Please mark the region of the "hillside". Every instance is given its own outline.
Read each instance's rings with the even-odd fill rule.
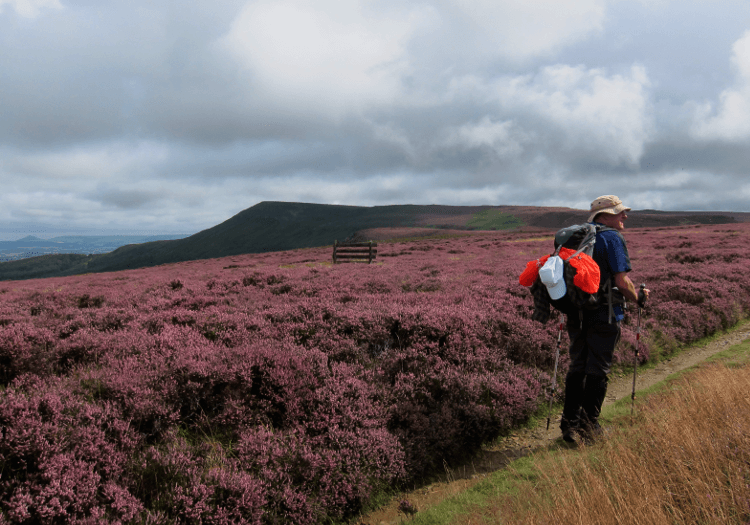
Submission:
[[[88,255],[56,254],[0,263],[0,280],[17,280],[104,272],[155,266],[171,263],[253,253],[262,253],[331,245],[336,240],[363,238],[378,240],[409,236],[412,231],[423,237],[436,229],[465,231],[522,229],[529,230],[547,230],[586,221],[587,211],[568,208],[555,208],[512,206],[474,206],[400,205],[367,207],[279,202],[262,202],[241,212],[220,224],[183,239],[158,241],[123,246],[109,253]],[[653,210],[631,211],[629,227],[664,227],[685,224],[718,224],[750,221],[750,213],[688,212],[661,212]]]

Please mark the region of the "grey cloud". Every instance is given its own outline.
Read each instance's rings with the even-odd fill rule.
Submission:
[[[679,170],[686,169],[705,171],[713,171],[717,173],[741,177],[746,175],[750,166],[750,151],[746,144],[728,143],[716,141],[706,143],[687,142],[655,142],[649,145],[641,161],[641,168],[645,171]]]
[[[50,202],[40,203],[72,223],[99,220],[102,224],[159,222],[164,228],[190,224],[189,230],[208,227],[261,200],[304,200],[350,204],[389,204],[396,203],[582,205],[598,194],[615,193],[653,207],[668,209],[746,209],[747,140],[720,140],[721,133],[698,139],[690,133],[698,106],[719,107],[721,92],[737,85],[731,46],[742,36],[750,6],[733,2],[576,2],[575,7],[594,13],[596,20],[573,19],[581,34],[561,26],[546,41],[543,34],[513,57],[501,39],[455,1],[443,0],[414,5],[392,1],[367,4],[372,16],[355,20],[354,28],[365,28],[382,37],[383,27],[361,25],[371,20],[384,24],[401,12],[415,16],[414,25],[397,27],[403,40],[383,88],[354,79],[362,92],[348,88],[345,79],[330,78],[330,93],[316,71],[269,80],[274,67],[259,68],[228,53],[225,39],[246,1],[169,3],[139,1],[64,2],[61,10],[41,10],[35,19],[22,19],[7,7],[0,15],[0,151],[13,154],[0,165],[5,194],[31,195],[42,185]],[[6,199],[7,213],[26,221],[39,219]],[[597,5],[607,6],[605,16],[598,18]],[[324,9],[327,4],[310,2],[310,8]]]
[[[108,188],[86,195],[90,200],[98,202],[104,205],[111,205],[119,209],[126,210],[138,209],[156,203],[164,197],[153,192],[138,190],[121,190]]]
[[[237,3],[208,4],[199,2],[170,6],[146,2],[104,2],[91,5],[85,2],[67,2],[62,10],[45,13],[29,23],[10,12],[0,15],[0,93],[4,118],[0,124],[0,139],[7,143],[26,145],[71,143],[117,137],[130,134],[158,134],[165,128],[143,116],[159,115],[165,100],[177,101],[175,112],[185,113],[190,111],[186,105],[201,99],[204,105],[214,99],[227,100],[226,79],[216,79],[216,57],[211,48],[211,42],[220,35],[238,7]]]

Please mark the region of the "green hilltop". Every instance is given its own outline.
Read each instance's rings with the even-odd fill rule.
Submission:
[[[0,280],[15,280],[124,270],[178,262],[250,253],[261,253],[327,245],[350,238],[360,230],[391,227],[415,227],[425,215],[442,216],[456,214],[476,213],[487,207],[462,207],[403,205],[367,207],[278,202],[262,202],[237,214],[221,224],[182,239],[157,241],[123,246],[109,253],[90,255],[47,255],[14,261],[0,263]],[[451,224],[451,228],[463,226]]]

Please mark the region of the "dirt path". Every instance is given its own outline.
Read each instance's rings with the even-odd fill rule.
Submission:
[[[361,518],[356,523],[360,525],[393,525],[404,522],[404,515],[398,512],[399,500],[406,499],[420,510],[424,510],[437,504],[449,497],[462,492],[480,481],[488,474],[504,467],[513,460],[526,455],[541,448],[546,448],[558,442],[560,415],[553,413],[549,431],[546,430],[546,418],[538,428],[520,429],[498,443],[485,449],[473,463],[453,469],[447,468],[442,480],[426,486],[417,487],[395,498],[386,506]],[[662,381],[671,374],[687,369],[732,346],[750,338],[750,321],[746,321],[732,332],[719,337],[705,346],[692,347],[648,370],[639,369],[637,381],[637,390],[645,389]],[[632,392],[633,375],[629,375],[610,378],[605,406],[623,398],[629,398]]]

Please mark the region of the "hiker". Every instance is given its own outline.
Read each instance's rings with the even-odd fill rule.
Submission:
[[[584,441],[592,441],[602,432],[598,420],[607,389],[608,377],[615,347],[620,337],[620,323],[624,316],[624,301],[632,301],[643,307],[649,293],[648,289],[638,292],[627,274],[631,269],[627,246],[620,232],[625,228],[624,222],[631,208],[625,206],[619,198],[613,195],[599,196],[592,202],[588,222],[604,226],[603,231],[597,231],[592,258],[600,268],[599,305],[596,309],[581,310],[578,315],[568,315],[567,328],[570,341],[570,363],[565,382],[565,396],[561,427],[563,438],[566,442],[575,442],[574,433],[578,433]]]

